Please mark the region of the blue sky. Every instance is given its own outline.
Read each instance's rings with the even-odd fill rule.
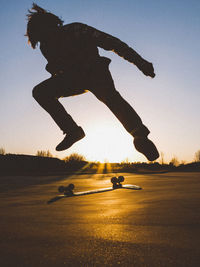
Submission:
[[[136,110],[151,131],[150,137],[164,154],[165,160],[168,161],[175,156],[181,161],[192,161],[196,151],[200,149],[200,127],[199,118],[200,80],[199,69],[200,55],[199,51],[200,43],[200,1],[183,1],[179,0],[159,1],[144,0],[132,1],[121,0],[85,1],[76,0],[72,1],[47,1],[36,1],[37,4],[61,17],[66,24],[77,21],[85,23],[115,36],[125,42],[148,60],[153,62],[156,74],[155,80],[144,76],[136,67],[113,53],[100,50],[100,54],[112,58],[110,68],[117,89],[122,95]],[[27,9],[31,7],[33,1],[6,1],[1,1],[0,20],[1,41],[0,70],[1,93],[0,104],[0,147],[4,147],[8,153],[34,154],[39,150],[50,150],[52,154],[62,158],[75,151],[84,155],[90,160],[103,160],[118,161],[128,158],[133,161],[145,161],[144,157],[134,150],[131,138],[110,111],[90,93],[61,100],[66,109],[85,130],[87,137],[65,152],[57,153],[54,148],[64,137],[50,117],[35,101],[32,97],[32,89],[35,85],[48,78],[49,74],[45,70],[46,61],[40,53],[39,49],[34,50],[27,44],[27,40],[24,36],[26,29],[26,17]]]

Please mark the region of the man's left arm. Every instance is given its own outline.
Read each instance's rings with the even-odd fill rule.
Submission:
[[[119,39],[113,36],[98,30],[92,27],[85,24],[79,24],[81,28],[82,33],[85,34],[89,35],[95,43],[96,45],[106,50],[115,52],[117,54],[121,57],[122,57],[126,60],[136,65],[146,76],[155,77],[154,69],[152,63],[151,63],[144,59],[133,49]]]

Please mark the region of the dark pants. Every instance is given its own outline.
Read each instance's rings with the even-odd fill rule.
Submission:
[[[147,136],[149,134],[149,130],[143,125],[141,119],[132,107],[126,102],[115,88],[114,83],[107,64],[101,62],[94,65],[96,66],[89,71],[87,74],[79,72],[77,73],[74,72],[69,75],[67,73],[55,75],[39,84],[33,89],[33,96],[36,100],[51,116],[64,133],[69,133],[77,128],[77,125],[58,100],[61,97],[66,97],[81,94],[89,90],[101,101],[108,107],[119,120],[128,132],[134,136],[139,135],[143,135]]]

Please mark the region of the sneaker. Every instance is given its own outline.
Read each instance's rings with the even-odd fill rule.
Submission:
[[[56,149],[57,151],[61,151],[65,150],[69,148],[76,142],[80,140],[85,137],[85,134],[82,128],[80,127],[79,126],[76,130],[68,134],[66,134],[65,138],[63,140],[60,144],[57,145]]]
[[[159,153],[156,147],[152,141],[147,138],[149,137],[143,136],[136,136],[133,141],[135,146],[136,150],[145,155],[146,157],[149,161],[153,161],[157,159],[159,157]]]

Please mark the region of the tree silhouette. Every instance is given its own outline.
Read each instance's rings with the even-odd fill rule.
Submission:
[[[160,154],[160,164],[162,164],[163,166],[164,162],[164,152],[161,151]]]
[[[36,156],[45,157],[53,157],[53,156],[50,152],[49,150],[45,151],[44,151],[40,150],[42,151],[37,151]]]
[[[81,162],[86,161],[85,157],[84,156],[77,153],[72,153],[72,154],[68,156],[63,159],[65,162]]]
[[[5,150],[2,146],[0,149],[0,155],[5,155],[6,153],[5,154]]]
[[[196,162],[200,162],[200,150],[198,150],[195,154],[195,160]]]
[[[179,161],[177,157],[175,155],[171,160],[169,164],[175,166],[176,168],[179,164]]]

